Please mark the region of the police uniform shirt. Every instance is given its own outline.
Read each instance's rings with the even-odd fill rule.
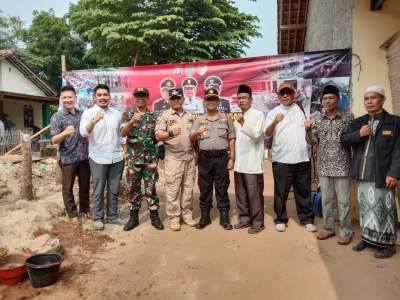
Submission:
[[[165,141],[164,142],[166,152],[165,153],[165,158],[171,157],[177,160],[189,160],[193,159],[193,149],[192,144],[189,136],[194,122],[193,116],[190,112],[184,111],[179,113],[174,110],[170,108],[160,115],[157,121],[155,131],[156,135],[162,132],[168,132],[175,127],[181,127],[181,134],[170,138]]]
[[[207,131],[203,133],[198,141],[200,150],[223,150],[228,148],[228,141],[235,138],[235,132],[231,119],[225,114],[219,113],[215,116],[211,116],[203,115],[198,117],[195,121],[192,129],[192,133],[196,132],[201,126],[205,126],[207,129]]]

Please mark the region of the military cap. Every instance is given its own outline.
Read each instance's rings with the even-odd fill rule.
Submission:
[[[204,95],[204,99],[206,100],[210,98],[215,98],[219,99],[218,91],[214,88],[210,88],[206,90]]]
[[[163,80],[160,85],[161,88],[173,88],[175,87],[175,83],[172,79],[168,78],[167,78]]]
[[[171,98],[176,96],[179,97],[183,97],[183,90],[180,88],[174,88],[170,90],[169,91],[169,97]]]
[[[182,86],[185,87],[195,87],[197,86],[197,82],[196,79],[192,78],[193,77],[189,77],[187,78],[182,82]]]
[[[143,87],[139,87],[135,88],[135,89],[133,94],[136,95],[143,95],[148,96],[149,94],[149,92],[147,88]]]
[[[209,76],[205,81],[204,85],[207,87],[217,86],[219,87],[222,83],[222,81],[216,76]]]
[[[296,91],[292,84],[289,82],[285,82],[280,84],[278,89],[278,93],[281,93],[284,89],[288,89],[293,93],[297,92]]]

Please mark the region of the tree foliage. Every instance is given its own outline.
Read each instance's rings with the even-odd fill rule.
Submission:
[[[3,15],[2,11],[0,11],[0,49],[15,49],[21,45],[21,35],[23,27],[23,22],[17,17],[11,16],[7,16]]]
[[[170,63],[213,59],[234,58],[244,54],[244,50],[249,43],[251,37],[259,37],[257,22],[259,18],[241,12],[233,5],[233,1],[225,0],[81,0],[76,4],[71,4],[68,17],[74,30],[79,33],[83,40],[90,43],[89,55],[95,57],[98,63],[104,66],[115,66],[139,64]]]
[[[84,59],[86,50],[85,43],[80,39],[78,35],[73,33],[65,17],[56,17],[53,9],[48,11],[34,11],[32,24],[29,28],[24,30],[22,36],[26,47],[20,50],[20,54],[33,70],[49,81],[54,87],[59,87],[60,83],[61,71],[60,59],[61,55],[65,55],[67,60],[68,69],[80,69],[85,67],[87,63]]]

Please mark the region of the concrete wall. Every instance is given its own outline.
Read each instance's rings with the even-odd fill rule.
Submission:
[[[305,51],[313,51],[349,48],[352,46],[352,9],[353,5],[352,0],[309,0],[307,23],[307,29],[305,39]]]
[[[15,129],[24,129],[24,105],[31,105],[33,108],[33,119],[34,125],[38,126],[38,127],[42,128],[42,103],[38,102],[31,101],[13,100],[1,100],[3,103],[3,113],[8,114],[11,120],[16,124]]]
[[[44,92],[38,88],[35,84],[28,79],[15,67],[8,60],[4,59],[5,60],[0,61],[0,70],[1,74],[0,79],[0,90],[10,92],[25,94],[39,96],[46,96]]]
[[[355,115],[358,116],[365,113],[363,102],[363,96],[365,88],[372,84],[379,84],[385,89],[387,98],[385,108],[392,113],[392,101],[389,77],[389,73],[385,50],[379,47],[400,29],[400,0],[387,0],[384,2],[383,9],[378,11],[369,11],[370,0],[354,0],[353,17],[353,53],[359,56],[360,60],[353,55],[352,95],[353,101],[352,109]],[[359,62],[361,65],[361,70],[356,66]]]
[[[399,31],[390,39],[389,44],[385,45],[386,57],[388,62],[389,72],[389,77],[392,96],[393,113],[400,116],[400,31]]]

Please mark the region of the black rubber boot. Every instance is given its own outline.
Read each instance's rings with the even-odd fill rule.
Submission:
[[[233,227],[230,222],[229,210],[227,209],[221,209],[220,212],[220,225],[224,228],[222,229],[228,230],[232,230],[233,228]]]
[[[158,230],[163,230],[164,228],[164,227],[159,217],[158,211],[156,210],[151,210],[150,213],[150,218],[152,226]]]
[[[134,210],[130,210],[130,217],[127,223],[124,225],[123,230],[126,231],[132,230],[135,227],[139,225],[139,210],[135,209]]]
[[[393,256],[396,252],[396,251],[395,247],[381,247],[375,252],[374,257],[380,259],[389,258]]]
[[[199,222],[196,226],[196,229],[202,229],[206,227],[206,226],[211,224],[210,213],[210,209],[201,209],[201,217]]]

